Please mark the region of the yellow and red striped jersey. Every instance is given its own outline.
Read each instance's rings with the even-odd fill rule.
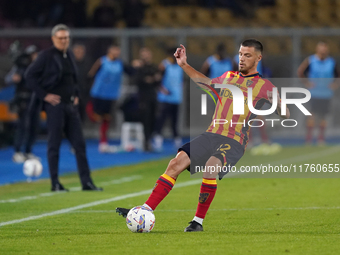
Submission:
[[[233,139],[237,141],[246,148],[248,141],[250,128],[248,121],[258,117],[250,111],[248,105],[248,88],[252,88],[252,101],[255,109],[261,109],[265,102],[269,102],[267,94],[267,91],[272,91],[275,86],[269,81],[263,78],[257,73],[246,76],[243,76],[239,71],[228,71],[219,77],[212,79],[211,84],[225,84],[237,86],[238,88],[242,90],[244,97],[244,115],[233,115],[233,95],[229,89],[221,89],[219,94],[221,99],[222,104],[218,101],[215,110],[212,121],[206,132],[216,133]],[[226,120],[225,122],[215,121],[218,120]]]

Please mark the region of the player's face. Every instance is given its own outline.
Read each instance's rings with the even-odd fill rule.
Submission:
[[[328,47],[326,44],[322,43],[321,43],[317,45],[316,52],[318,56],[322,59],[328,58],[327,57],[329,52]]]
[[[59,30],[61,31],[57,31],[52,37],[52,41],[55,47],[56,48],[61,51],[66,51],[69,46],[70,42],[70,36],[68,31],[64,30]]]
[[[121,52],[121,51],[119,47],[110,47],[108,51],[108,53],[110,56],[110,57],[114,59],[119,57]]]
[[[256,51],[254,47],[247,47],[241,46],[239,50],[239,71],[243,73],[247,74],[251,72],[256,72],[257,65],[259,61],[260,61],[262,57],[260,53],[261,52]]]
[[[152,62],[152,52],[148,49],[144,48],[140,50],[140,59],[147,63]]]
[[[85,46],[81,45],[77,45],[73,47],[73,52],[76,59],[77,60],[81,61],[85,57],[86,51],[86,50]]]

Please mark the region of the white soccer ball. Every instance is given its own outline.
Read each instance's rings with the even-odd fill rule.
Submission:
[[[150,232],[153,228],[155,224],[155,217],[152,211],[147,208],[143,206],[136,206],[129,211],[126,218],[126,222],[127,226],[132,232],[136,232],[140,233],[145,232]]]
[[[23,167],[23,172],[25,176],[30,177],[39,177],[42,173],[43,167],[40,161],[36,159],[29,159],[25,161]]]

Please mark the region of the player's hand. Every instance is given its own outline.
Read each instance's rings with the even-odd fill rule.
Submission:
[[[147,76],[144,78],[144,82],[149,84],[154,83],[155,80],[153,76]]]
[[[75,97],[73,103],[75,106],[79,104],[79,97]]]
[[[314,87],[315,87],[314,83],[310,81],[306,81],[305,83],[305,87],[308,89],[310,89]]]
[[[59,95],[49,93],[45,96],[44,101],[45,101],[53,105],[54,106],[58,105],[59,104],[61,99]]]
[[[269,101],[272,105],[273,101],[273,92],[271,91],[267,91],[268,102]],[[281,103],[280,102],[280,96],[278,91],[277,93],[277,104]]]
[[[166,88],[163,86],[160,87],[160,91],[162,94],[169,95],[170,95],[170,91]]]
[[[339,84],[336,82],[334,82],[330,84],[329,88],[333,91],[337,90],[339,88]]]
[[[181,43],[180,48],[177,48],[175,53],[174,54],[174,58],[175,56],[178,65],[182,67],[183,66],[187,64],[186,48],[185,48]]]
[[[142,67],[143,63],[141,60],[137,59],[135,59],[136,60],[133,60],[131,65],[133,66],[131,67],[137,68],[135,69]]]
[[[14,83],[18,83],[21,82],[22,77],[20,76],[22,75],[20,75],[16,73],[14,75],[13,73],[12,80]]]

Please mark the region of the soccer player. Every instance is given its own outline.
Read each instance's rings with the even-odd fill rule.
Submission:
[[[165,172],[157,181],[151,194],[143,206],[154,211],[158,205],[168,194],[174,185],[179,174],[187,169],[194,173],[195,166],[202,166],[205,164],[207,170],[211,166],[222,168],[224,166],[234,166],[243,155],[248,140],[249,130],[248,120],[255,119],[256,115],[251,113],[246,102],[244,103],[245,113],[242,115],[233,115],[233,98],[229,89],[221,89],[220,94],[222,104],[218,103],[215,110],[212,123],[205,132],[180,148],[175,158],[171,160]],[[253,105],[256,109],[260,109],[265,102],[273,103],[274,97],[277,97],[277,108],[276,112],[284,118],[289,118],[290,112],[286,107],[286,114],[282,116],[279,94],[273,95],[272,91],[275,86],[269,81],[261,78],[257,70],[257,65],[262,57],[263,46],[260,42],[254,39],[249,39],[242,42],[239,51],[240,62],[239,63],[239,71],[227,71],[221,76],[211,80],[207,77],[193,68],[187,63],[186,50],[183,45],[177,49],[174,55],[178,64],[191,79],[201,86],[203,82],[211,86],[214,84],[224,84],[235,85],[241,89],[248,100],[253,100]],[[203,231],[202,224],[208,210],[217,190],[217,186],[216,177],[222,178],[227,172],[219,171],[204,171],[197,210],[195,216],[184,232]],[[129,210],[124,208],[117,208],[116,211],[126,217]],[[223,119],[228,120],[228,123],[214,125],[214,119]],[[248,98],[248,88],[252,88],[252,98]],[[244,120],[245,126],[241,125]],[[230,125],[233,121],[235,125]]]
[[[257,70],[261,77],[266,78],[271,78],[272,74],[271,70],[263,65],[263,57],[259,62],[257,66]],[[260,146],[262,146],[262,144],[270,144],[270,140],[267,133],[265,124],[258,129],[261,138],[261,142]],[[236,54],[233,59],[233,70],[236,71],[238,70],[239,60],[239,54]],[[253,136],[254,138],[254,129],[250,131],[249,139],[249,143],[248,147],[252,147],[255,145],[253,141],[254,141]],[[270,108],[269,104],[265,104],[262,109],[266,110]],[[258,116],[258,119],[264,121],[264,117],[262,116]]]
[[[89,77],[94,77],[94,82],[90,92],[93,108],[91,108],[91,103],[87,105],[86,110],[91,120],[95,122],[101,122],[100,133],[100,140],[98,148],[99,152],[104,153],[111,153],[116,152],[116,147],[108,145],[107,133],[111,119],[111,108],[115,109],[116,103],[120,95],[120,90],[122,78],[124,72],[130,75],[134,72],[133,68],[124,64],[120,57],[119,59],[121,50],[117,45],[111,45],[107,51],[107,55],[101,57],[95,62],[89,72]]]
[[[337,86],[333,78],[339,77],[336,62],[333,58],[329,56],[329,52],[328,45],[324,42],[319,42],[316,47],[316,54],[310,56],[302,62],[298,69],[298,76],[301,78],[309,78],[303,80],[304,84],[311,94],[311,109],[312,115],[307,117],[307,126],[306,143],[311,145],[313,136],[313,130],[317,122],[319,125],[319,133],[317,143],[322,146],[325,142],[324,134],[326,127],[326,117],[329,112],[329,108],[333,92],[337,87]]]
[[[183,71],[181,67],[176,63],[176,59],[174,58],[173,53],[176,49],[171,48],[167,50],[168,57],[162,61],[159,65],[158,70],[163,74],[161,88],[157,96],[158,101],[160,110],[159,111],[158,118],[156,123],[155,132],[156,133],[154,138],[155,142],[155,149],[161,151],[163,146],[163,141],[162,130],[166,120],[169,118],[171,119],[171,127],[174,140],[176,148],[182,144],[182,140],[178,133],[178,129],[177,127],[179,112],[179,107],[182,101],[183,97]]]

